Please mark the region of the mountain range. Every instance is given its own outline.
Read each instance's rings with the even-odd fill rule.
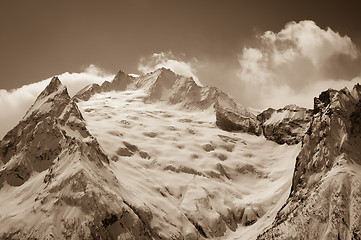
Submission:
[[[231,97],[217,88],[197,85],[192,78],[177,75],[169,69],[162,68],[135,78],[120,71],[111,82],[105,81],[102,85],[92,84],[71,97],[59,78],[54,76],[50,83],[40,94],[18,125],[8,132],[0,143],[0,239],[237,239],[361,239],[361,87],[358,83],[350,92],[346,87],[340,91],[328,89],[314,99],[314,109],[306,109],[292,104],[280,109],[270,109],[260,112],[252,111],[235,102]]]

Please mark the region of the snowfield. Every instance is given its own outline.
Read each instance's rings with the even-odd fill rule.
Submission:
[[[197,111],[188,111],[178,105],[170,105],[163,102],[153,103],[144,103],[145,92],[141,90],[100,93],[78,104],[90,133],[97,138],[102,148],[111,160],[109,167],[123,186],[143,203],[151,208],[155,217],[151,223],[152,227],[163,231],[162,235],[171,237],[171,226],[182,230],[186,233],[194,228],[190,223],[198,223],[202,235],[209,237],[251,239],[255,239],[260,232],[271,224],[278,210],[288,197],[296,157],[300,149],[300,145],[279,145],[264,138],[242,133],[232,133],[220,130],[215,125],[215,116],[211,110]]]

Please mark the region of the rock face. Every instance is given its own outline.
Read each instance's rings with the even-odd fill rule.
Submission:
[[[262,134],[262,129],[260,124],[255,115],[239,107],[235,108],[227,108],[223,106],[217,102],[215,106],[216,118],[216,125],[221,129],[228,131],[239,131],[254,134],[258,136]]]
[[[48,169],[60,154],[70,137],[66,134],[66,130],[73,131],[77,134],[83,136],[90,135],[87,131],[78,108],[70,98],[65,87],[60,82],[58,78],[54,77],[46,88],[38,97],[21,122],[5,136],[0,145],[0,159],[5,165],[1,173],[0,187],[5,180],[10,186],[17,186],[21,185],[28,180],[33,171],[40,172]],[[44,142],[44,139],[49,140]]]
[[[356,85],[351,93],[346,88],[339,91],[329,90],[321,93],[319,97],[314,99],[314,113],[310,126],[304,139],[301,151],[297,158],[290,196],[270,229],[257,238],[260,239],[361,239],[361,117],[360,86]]]
[[[276,142],[280,144],[296,144],[300,142],[303,138],[309,126],[311,120],[312,114],[312,110],[307,110],[309,109],[299,107],[295,105],[288,105],[281,109],[275,110],[271,108],[266,110],[257,116],[257,118],[261,123],[263,131],[264,136],[268,139]]]

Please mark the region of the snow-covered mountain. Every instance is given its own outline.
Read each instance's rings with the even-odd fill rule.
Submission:
[[[177,105],[183,109],[190,110],[201,110],[212,109],[216,113],[217,121],[217,126],[224,130],[231,131],[233,130],[238,131],[248,132],[253,134],[260,135],[262,131],[256,116],[245,108],[237,103],[225,93],[214,87],[206,87],[198,86],[193,79],[176,74],[170,70],[165,68],[161,68],[155,71],[136,78],[128,75],[121,71],[117,74],[112,82],[105,82],[100,86],[96,84],[86,87],[79,92],[74,98],[78,100],[87,100],[96,93],[113,91],[136,90],[142,89],[145,95],[143,98],[144,102],[149,103],[163,101],[173,105]]]
[[[314,99],[314,111],[310,126],[305,136],[302,149],[297,158],[290,196],[278,215],[271,229],[258,238],[261,239],[361,239],[361,118],[360,85],[356,85],[351,92],[346,88],[339,91],[330,89],[321,93],[319,97]]]
[[[109,239],[116,236],[113,229],[105,229],[109,225],[117,221],[124,222],[123,231],[138,238],[149,238],[149,233],[145,230],[146,226],[140,219],[141,210],[132,210],[133,206],[127,203],[122,194],[123,188],[108,168],[109,160],[100,147],[97,141],[88,131],[81,114],[76,104],[69,96],[65,87],[60,83],[59,79],[55,77],[40,95],[19,124],[5,136],[1,142],[0,151],[0,159],[4,164],[0,172],[0,235],[1,239],[63,239],[67,238],[76,239]],[[117,209],[123,214],[121,220],[119,215],[115,215],[108,209]]]
[[[17,126],[8,133],[0,143],[0,239],[202,239],[206,238],[231,239],[256,239],[259,234],[266,231],[260,238],[265,239],[280,238],[288,239],[291,233],[301,238],[313,237],[319,235],[308,235],[302,230],[291,232],[303,221],[310,221],[313,227],[318,218],[313,216],[316,201],[324,200],[319,208],[327,208],[330,214],[345,214],[344,220],[329,217],[329,234],[324,236],[334,238],[334,229],[343,229],[343,220],[352,230],[337,231],[344,236],[359,236],[360,226],[359,210],[360,144],[360,86],[356,85],[352,92],[328,90],[315,100],[315,109],[312,111],[290,105],[278,110],[270,109],[256,116],[217,88],[199,86],[190,78],[178,75],[167,69],[163,68],[138,77],[132,77],[120,71],[111,82],[105,82],[101,85],[94,84],[83,89],[71,99],[58,78],[54,77]],[[333,203],[325,201],[332,195]],[[338,200],[345,200],[346,206],[342,205]]]

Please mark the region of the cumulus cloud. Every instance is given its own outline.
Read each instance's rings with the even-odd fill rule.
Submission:
[[[269,31],[258,37],[259,42],[257,46],[244,48],[238,59],[239,59],[240,68],[237,74],[239,79],[237,83],[242,90],[243,95],[241,101],[256,108],[281,107],[289,103],[294,103],[303,106],[311,108],[313,101],[313,97],[317,96],[320,92],[329,88],[341,88],[345,86],[350,87],[359,81],[361,63],[360,52],[348,36],[343,36],[329,28],[325,29],[321,29],[312,21],[302,21],[298,23],[292,22],[287,24],[284,29],[277,33]]]
[[[19,88],[8,91],[0,88],[0,112],[4,114],[0,114],[0,139],[12,128],[20,121],[40,93],[50,82],[51,78],[35,83],[23,86]],[[58,76],[62,83],[67,86],[69,95],[72,96],[84,87],[90,84],[95,83],[101,84],[105,81],[110,81],[114,76],[113,74],[107,73],[103,70],[93,65],[84,68],[82,73],[64,73]]]
[[[190,61],[185,61],[182,56],[176,56],[170,51],[166,52],[155,53],[149,57],[145,58],[141,58],[138,66],[138,70],[143,73],[147,73],[155,70],[159,68],[164,67],[169,69],[178,74],[188,77],[192,77],[198,85],[202,85],[196,75],[196,70],[198,62],[195,58]]]

